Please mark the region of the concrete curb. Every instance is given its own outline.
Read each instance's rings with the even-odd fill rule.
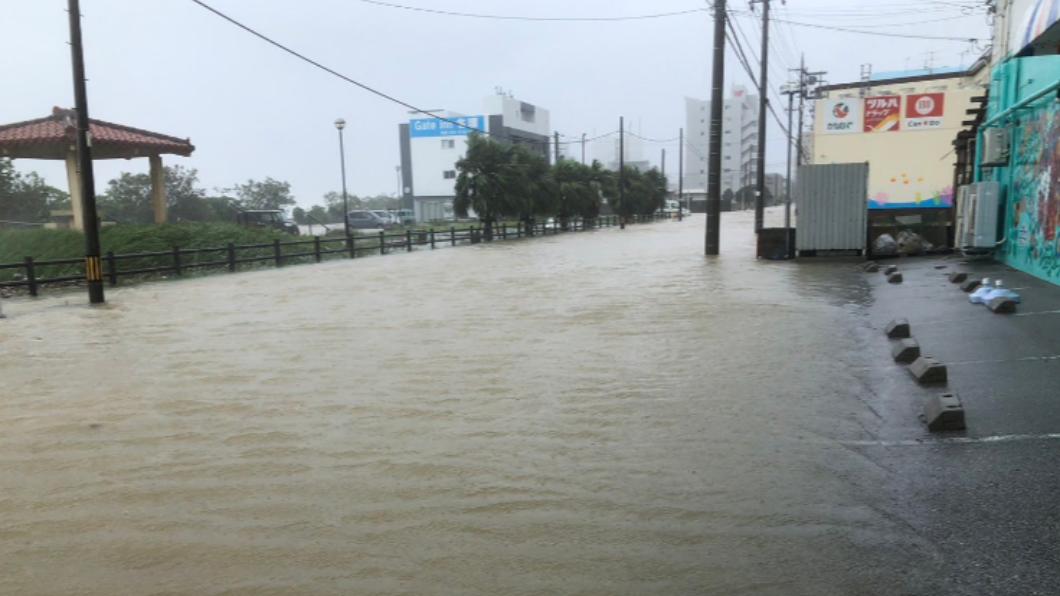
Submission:
[[[905,364],[910,364],[919,358],[921,351],[918,342],[913,338],[904,338],[895,343],[892,348],[892,358],[897,362]]]
[[[956,393],[945,393],[928,397],[924,402],[923,411],[923,416],[929,431],[935,432],[964,430],[966,428],[964,407]]]
[[[911,329],[908,320],[903,318],[904,319],[894,319],[887,324],[885,328],[885,333],[888,338],[893,339],[911,338]]]
[[[943,384],[947,382],[948,378],[946,366],[931,356],[919,356],[909,367],[909,371],[919,384]]]

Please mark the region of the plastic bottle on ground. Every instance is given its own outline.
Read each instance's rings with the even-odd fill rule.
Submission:
[[[989,292],[993,291],[993,287],[991,287],[991,283],[989,278],[983,278],[980,287],[969,295],[969,301],[973,304],[983,304],[984,302],[983,297]]]

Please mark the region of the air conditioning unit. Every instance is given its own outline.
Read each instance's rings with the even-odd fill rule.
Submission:
[[[984,167],[989,167],[1008,166],[1010,157],[1010,131],[1006,128],[989,128],[984,130],[982,140],[983,144],[982,153],[982,157],[980,165]]]
[[[957,200],[958,204],[956,242],[957,248],[967,255],[978,255],[987,254],[996,249],[999,243],[997,236],[1000,202],[1000,186],[998,182],[988,181],[961,186],[958,190]]]

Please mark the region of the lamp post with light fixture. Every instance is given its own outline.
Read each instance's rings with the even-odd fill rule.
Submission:
[[[340,153],[340,165],[342,181],[343,213],[344,228],[347,246],[350,242],[349,214],[344,151],[343,129],[345,128],[346,122],[343,118],[337,118],[334,123],[338,133]]]

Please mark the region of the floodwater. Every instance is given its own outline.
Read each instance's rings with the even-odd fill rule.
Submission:
[[[844,267],[755,262],[750,255],[750,213],[727,215],[722,258],[702,257],[703,217],[559,236],[134,286],[110,291],[108,307],[89,309],[82,293],[6,302],[0,326],[0,594],[899,594],[917,550],[918,536],[880,504],[888,473],[842,443],[871,437],[874,417],[865,403],[865,306],[872,297]]]

